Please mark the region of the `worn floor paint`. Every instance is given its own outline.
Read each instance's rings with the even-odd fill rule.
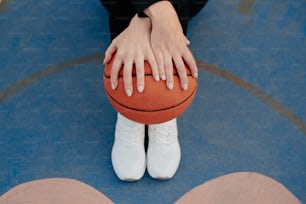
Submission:
[[[297,198],[282,185],[274,180],[259,174],[248,172],[239,172],[220,177],[204,183],[188,192],[177,201],[174,203],[181,204],[198,204],[202,203],[229,204],[243,204],[247,203],[252,204],[269,204],[273,203],[282,204],[302,204]],[[114,203],[104,195],[86,184],[70,179],[64,179],[57,178],[53,179],[47,179],[30,182],[20,185],[14,188],[0,197],[1,204],[33,203],[50,204],[58,203],[65,204],[81,204],[85,203],[98,204],[109,204]]]

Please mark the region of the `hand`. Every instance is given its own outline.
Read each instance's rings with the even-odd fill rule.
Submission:
[[[144,90],[144,61],[147,60],[151,67],[153,76],[158,82],[159,78],[159,75],[157,66],[153,52],[151,48],[150,42],[151,22],[149,18],[139,18],[136,14],[132,19],[128,27],[119,35],[113,40],[111,44],[106,51],[105,55],[104,64],[109,63],[111,60],[113,55],[116,53],[115,58],[113,62],[111,73],[111,79],[110,79],[112,88],[116,89],[118,82],[118,75],[120,70],[123,64],[123,79],[125,91],[128,96],[131,96],[133,92],[132,73],[133,66],[135,63],[136,69],[137,88],[140,93]]]
[[[160,77],[165,80],[166,79],[168,89],[173,89],[173,66],[175,63],[179,76],[182,89],[185,90],[188,88],[188,79],[187,77],[185,63],[188,65],[194,77],[197,77],[198,72],[195,60],[191,52],[188,47],[190,42],[185,36],[183,32],[182,28],[175,10],[170,2],[166,1],[161,1],[154,4],[149,7],[144,11],[150,18],[152,23],[151,40],[151,44],[159,70]]]

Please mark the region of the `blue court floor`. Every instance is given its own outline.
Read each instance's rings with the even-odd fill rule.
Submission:
[[[25,182],[46,178],[72,178],[88,184],[107,196],[115,203],[173,203],[185,193],[194,187],[214,178],[231,173],[245,171],[259,173],[274,179],[281,183],[299,199],[302,203],[306,203],[306,2],[302,0],[211,0],[203,10],[190,22],[188,36],[191,42],[190,47],[196,58],[200,70],[198,92],[192,105],[178,120],[182,156],[181,165],[175,177],[168,181],[158,181],[151,179],[146,173],[143,179],[137,182],[129,183],[119,181],[113,172],[110,157],[113,140],[116,113],[108,101],[104,92],[102,78],[103,66],[102,61],[104,52],[110,42],[107,13],[98,0],[78,0],[68,1],[4,0],[0,7],[0,195],[17,185]]]

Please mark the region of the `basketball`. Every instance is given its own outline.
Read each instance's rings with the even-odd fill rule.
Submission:
[[[105,91],[108,98],[113,107],[120,113],[127,118],[136,122],[147,124],[156,124],[166,122],[179,116],[189,107],[193,100],[196,93],[197,85],[197,79],[193,77],[188,67],[186,67],[186,70],[188,78],[188,90],[182,90],[180,83],[178,74],[175,67],[173,71],[174,83],[174,88],[171,90],[166,87],[166,82],[162,80],[158,81],[154,81],[151,71],[150,65],[145,61],[145,87],[143,92],[139,93],[136,89],[136,72],[134,66],[132,75],[134,91],[132,96],[127,96],[124,89],[123,80],[123,69],[120,70],[118,78],[118,86],[114,91],[111,87],[110,78],[112,65],[112,61],[105,65],[103,78]]]

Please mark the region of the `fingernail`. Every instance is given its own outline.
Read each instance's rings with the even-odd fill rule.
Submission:
[[[157,81],[161,80],[160,79],[159,75],[157,75],[153,78]]]
[[[115,84],[111,83],[111,86],[112,90],[115,90],[116,88]]]
[[[170,82],[168,84],[167,82],[167,86],[169,89],[173,89],[173,84],[174,83]]]
[[[138,87],[138,91],[141,92],[143,92],[144,88],[142,85],[139,85]]]
[[[132,94],[132,90],[128,89],[126,89],[126,92],[127,96],[131,96]]]
[[[162,74],[161,77],[162,80],[166,80],[166,78],[165,74]]]
[[[197,72],[193,74],[194,79],[195,78],[198,78],[198,73]]]
[[[185,83],[182,85],[183,90],[187,90],[188,89],[188,85],[189,84]]]

